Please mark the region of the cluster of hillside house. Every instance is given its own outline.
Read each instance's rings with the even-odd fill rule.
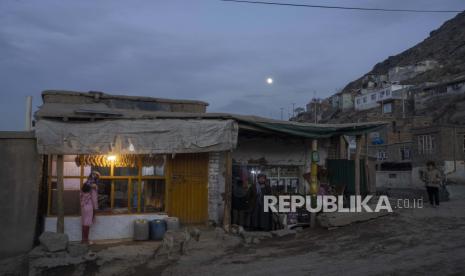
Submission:
[[[364,77],[360,88],[337,93],[324,100],[312,100],[307,106],[307,112],[301,114],[294,119],[298,121],[339,122],[357,122],[384,121],[388,123],[384,129],[369,134],[365,149],[369,156],[376,159],[377,188],[419,188],[423,185],[419,178],[419,171],[425,164],[426,160],[434,160],[443,171],[449,181],[465,182],[465,127],[464,123],[465,115],[465,76],[459,76],[443,82],[428,82],[419,84],[409,83],[409,79],[436,67],[438,63],[432,60],[427,60],[414,65],[391,68],[386,75],[368,75]]]

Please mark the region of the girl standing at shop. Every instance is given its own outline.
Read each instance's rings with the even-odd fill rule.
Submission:
[[[89,244],[89,235],[90,227],[95,221],[95,212],[98,208],[98,186],[97,186],[100,175],[98,172],[94,171],[89,176],[87,180],[82,187],[80,195],[81,213],[82,235],[82,239],[81,243]]]

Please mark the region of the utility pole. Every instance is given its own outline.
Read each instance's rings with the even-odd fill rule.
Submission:
[[[317,117],[317,103],[315,98],[314,103],[314,111],[315,115],[314,113],[315,120],[315,124],[319,123],[318,122]]]
[[[32,96],[27,96],[26,99],[26,106],[25,123],[25,130],[27,131],[31,131],[32,129]]]
[[[295,117],[295,103],[292,103],[292,117]]]
[[[313,99],[314,105],[314,121],[316,125],[318,123],[317,116],[317,105],[316,92],[315,90],[313,91],[314,95]]]
[[[281,114],[281,120],[283,120],[283,112],[284,108],[282,107],[280,108]]]

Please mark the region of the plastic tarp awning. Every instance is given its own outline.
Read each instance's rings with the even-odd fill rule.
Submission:
[[[235,119],[240,123],[240,127],[246,126],[250,126],[263,131],[283,134],[306,138],[326,138],[339,135],[346,135],[350,136],[359,135],[379,130],[384,127],[387,123],[381,122],[351,123],[343,124],[315,124],[285,121],[269,120],[258,120],[254,118],[249,118],[241,116],[236,116]]]
[[[124,154],[154,154],[187,153],[222,151],[232,150],[237,146],[238,124],[235,120],[193,119],[163,119],[131,120],[108,120],[89,122],[60,121],[41,119],[36,124],[37,147],[40,154],[107,154],[111,153]]]

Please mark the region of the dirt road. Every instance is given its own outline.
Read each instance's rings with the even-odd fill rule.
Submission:
[[[443,202],[439,208],[432,208],[426,203],[423,209],[396,209],[393,214],[368,221],[330,230],[322,229],[306,229],[294,236],[266,239],[259,243],[246,244],[240,237],[230,235],[218,236],[215,230],[203,230],[200,242],[192,242],[188,254],[183,256],[175,255],[168,259],[166,255],[159,251],[160,242],[131,242],[95,245],[91,248],[98,255],[97,260],[76,265],[65,265],[42,271],[42,275],[233,275],[287,275],[460,275],[465,275],[465,186],[450,186],[451,201]],[[23,261],[23,265],[18,265],[22,273],[11,272],[6,275],[27,275],[27,262]],[[8,262],[13,267],[18,264],[15,258]],[[6,263],[2,262],[0,270],[5,272]]]
[[[190,254],[167,266],[160,272],[164,275],[331,275],[465,275],[465,186],[450,186],[451,201],[445,202],[438,208],[431,208],[427,204],[421,209],[397,209],[393,215],[383,217],[370,221],[330,230],[306,230],[291,238],[274,239],[262,242],[258,245],[249,246],[237,245],[232,248],[210,241],[205,241],[204,245],[192,250]]]

